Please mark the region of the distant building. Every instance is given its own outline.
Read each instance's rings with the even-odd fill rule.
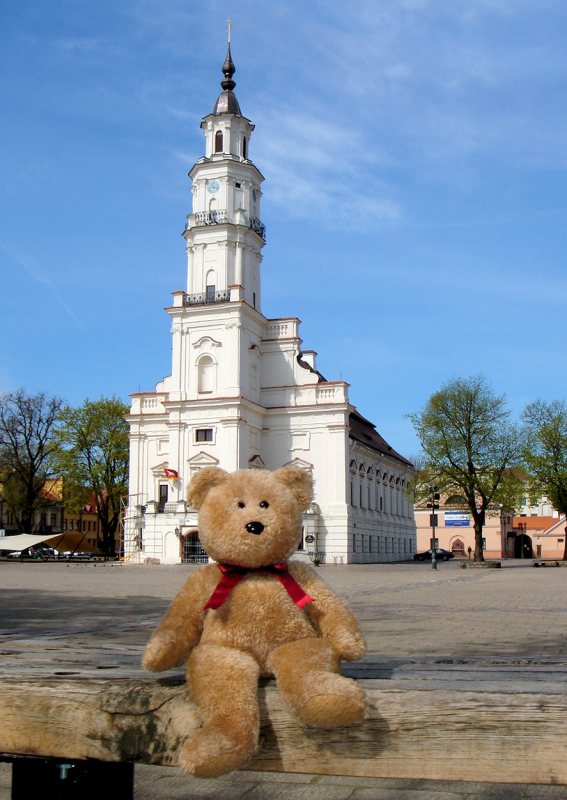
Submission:
[[[201,123],[205,138],[205,153],[191,169],[193,208],[184,231],[188,258],[187,291],[174,291],[172,305],[166,309],[171,318],[172,373],[152,391],[133,394],[129,420],[131,445],[130,456],[129,502],[124,525],[124,554],[133,561],[156,558],[168,563],[207,560],[199,545],[196,514],[185,503],[186,486],[194,473],[204,467],[217,465],[228,471],[243,469],[274,469],[294,464],[314,473],[316,498],[304,517],[304,533],[298,556],[328,563],[377,562],[411,557],[416,544],[413,510],[406,493],[413,466],[385,442],[372,425],[349,404],[347,382],[326,380],[317,369],[315,351],[303,349],[297,317],[267,319],[262,313],[260,266],[267,233],[260,217],[262,175],[250,159],[250,139],[254,126],[243,116],[234,92],[234,68],[229,49],[223,69],[222,91],[212,111]]]
[[[559,518],[537,517],[524,519],[523,523],[527,526],[519,529],[517,533],[518,537],[522,536],[529,539],[528,545],[532,548],[532,553],[534,558],[562,560],[565,549],[566,521],[564,516]],[[547,523],[551,523],[544,529],[537,527],[528,527],[527,522],[533,522],[536,520],[543,520]],[[518,524],[522,526],[522,520]],[[518,545],[516,545],[516,552],[518,549]]]
[[[84,504],[79,512],[73,513],[66,511],[64,501],[64,480],[61,476],[47,480],[42,492],[43,504],[34,514],[33,534],[51,534],[59,536],[65,533],[81,533],[85,535],[82,541],[83,550],[88,547],[94,551],[98,549],[101,541],[100,532],[100,525],[96,511],[94,493],[91,497],[90,501]],[[17,535],[19,531],[16,519],[18,512],[8,508],[0,496],[0,530],[4,531],[4,536]]]
[[[473,518],[465,507],[453,504],[441,498],[440,507],[435,513],[435,537],[437,541],[437,547],[451,552],[457,557],[468,557],[469,547],[474,554],[475,546],[475,534]],[[505,558],[507,538],[513,527],[511,514],[502,514],[495,508],[495,513],[486,515],[486,523],[483,529],[483,552],[485,558]],[[417,545],[420,552],[430,549],[433,545],[432,510],[425,507],[427,500],[415,505],[414,511],[417,531]]]

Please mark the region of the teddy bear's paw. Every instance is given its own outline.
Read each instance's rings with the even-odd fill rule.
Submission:
[[[360,687],[354,683],[343,687],[340,693],[317,694],[309,699],[296,713],[302,723],[310,726],[333,727],[353,725],[364,721],[368,715],[368,699]]]
[[[366,649],[366,644],[362,634],[358,635],[347,632],[341,632],[341,635],[336,635],[331,638],[331,643],[333,647],[339,654],[342,659],[349,661],[355,661],[359,660],[365,655]]]
[[[208,778],[220,776],[240,767],[253,755],[255,747],[238,740],[217,728],[202,728],[189,738],[181,749],[178,762],[181,769],[198,777]]]
[[[142,664],[143,668],[149,671],[162,671],[169,668],[170,655],[169,651],[164,645],[170,642],[162,642],[159,636],[154,636],[147,645],[144,651],[142,659]]]

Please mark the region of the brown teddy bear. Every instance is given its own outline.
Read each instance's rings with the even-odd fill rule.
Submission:
[[[242,766],[257,750],[259,732],[258,677],[273,675],[287,705],[302,724],[316,726],[344,726],[362,721],[367,715],[367,697],[355,681],[339,675],[341,659],[356,660],[365,655],[365,641],[355,617],[309,565],[287,561],[296,550],[301,536],[302,515],[314,496],[311,476],[300,468],[284,468],[274,472],[245,470],[229,474],[216,466],[198,471],[188,486],[188,501],[198,512],[199,535],[204,549],[216,563],[207,564],[191,574],[146,646],[142,666],[154,672],[181,665],[188,659],[187,680],[204,725],[187,740],[180,752],[179,763],[184,770],[205,778],[220,775]]]

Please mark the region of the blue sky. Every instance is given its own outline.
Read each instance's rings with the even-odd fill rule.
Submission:
[[[186,260],[181,234],[191,199],[188,171],[205,150],[199,120],[214,108],[226,49],[226,19],[230,15],[237,96],[244,114],[256,125],[249,154],[265,177],[262,216],[268,230],[261,275],[263,312],[268,317],[299,316],[304,347],[318,351],[318,367],[329,380],[342,378],[351,384],[350,399],[396,449],[411,457],[419,449],[406,413],[418,410],[445,380],[483,372],[517,415],[535,397],[565,399],[567,127],[565,108],[567,67],[567,5],[561,0],[403,0],[345,2],[150,0],[4,0],[1,13],[0,244],[2,346],[0,350],[0,390],[48,391],[77,404],[88,398],[152,389],[170,370],[170,321],[164,310],[174,289],[185,288]]]

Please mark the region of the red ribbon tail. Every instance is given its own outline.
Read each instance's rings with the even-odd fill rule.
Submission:
[[[308,602],[315,602],[306,593],[293,577],[287,572],[276,572],[278,578],[286,590],[290,597],[298,607],[303,609]]]
[[[219,608],[225,601],[234,587],[245,577],[245,574],[236,572],[230,572],[224,574],[203,610]]]

